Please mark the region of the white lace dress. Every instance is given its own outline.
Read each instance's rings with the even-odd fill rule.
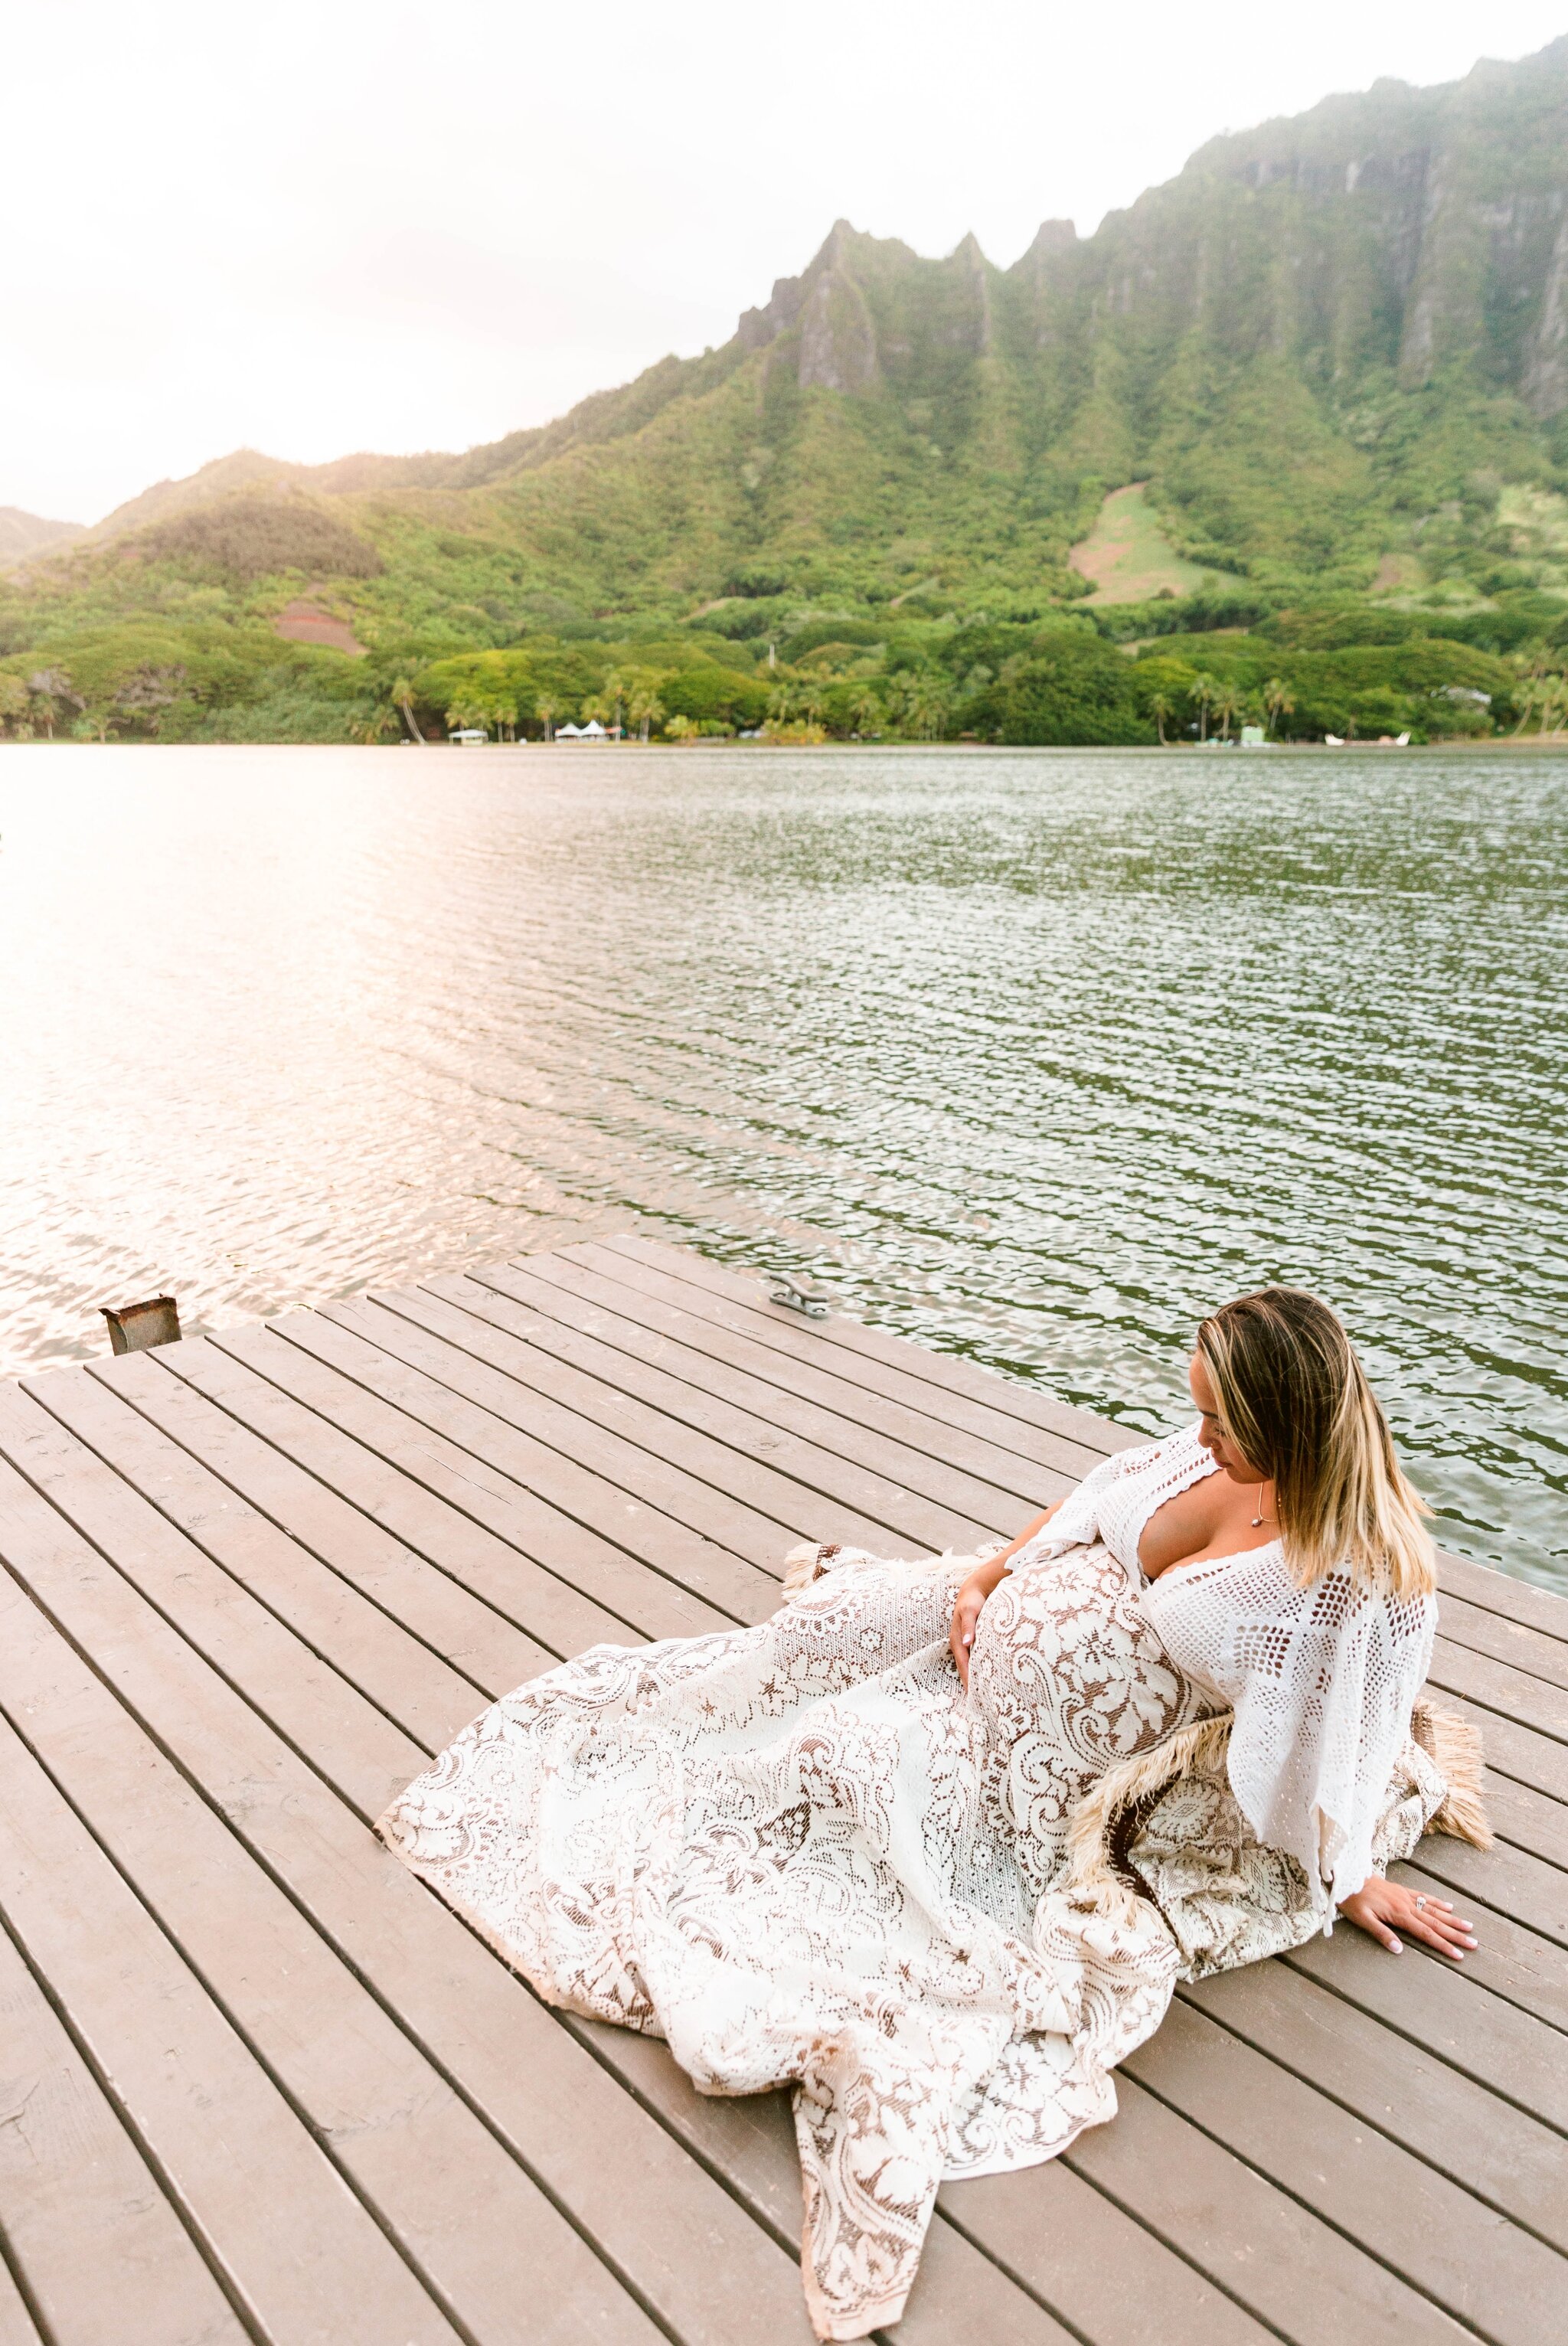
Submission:
[[[1146,1898],[1111,1913],[1062,1893],[1063,1860],[1074,1807],[1107,1770],[1229,1701],[1246,1710],[1248,1674],[1271,1663],[1190,1604],[1157,1631],[1135,1552],[1148,1514],[1210,1465],[1192,1433],[1105,1462],[1007,1575],[981,1614],[966,1695],[947,1650],[951,1606],[973,1557],[898,1564],[824,1549],[820,1576],[761,1627],[629,1650],[600,1647],[509,1695],[477,1719],[381,1821],[386,1841],[555,2004],[662,2035],[701,2090],[727,2095],[792,2084],[805,2189],[803,2274],[817,2334],[851,2340],[899,2320],[939,2182],[1039,2162],[1115,2110],[1110,2069],[1159,2024],[1192,1937]],[[1232,1962],[1303,1935],[1323,1894],[1290,1862],[1259,1851],[1260,1873],[1227,1862],[1227,1897],[1245,1878],[1248,1912],[1203,1934]],[[1149,1880],[1191,1886],[1194,1841],[1251,1840],[1222,1783],[1148,1856]],[[1284,1937],[1254,1927],[1262,1908],[1286,1920]],[[1258,1571],[1261,1553],[1201,1572]],[[1274,1784],[1275,1813],[1300,1789]]]
[[[1372,1866],[1372,1841],[1392,1765],[1409,1731],[1412,1707],[1429,1668],[1436,1618],[1435,1598],[1390,1599],[1335,1571],[1305,1589],[1294,1583],[1278,1540],[1239,1555],[1173,1569],[1143,1586],[1142,1608],[1169,1657],[1236,1716],[1228,1750],[1228,1779],[1247,1824],[1259,1841],[1293,1857],[1327,1914],[1361,1886]],[[1086,1478],[1012,1567],[1097,1537],[1139,1581],[1138,1548],[1145,1525],[1164,1501],[1217,1470],[1193,1426],[1164,1443],[1111,1457]]]

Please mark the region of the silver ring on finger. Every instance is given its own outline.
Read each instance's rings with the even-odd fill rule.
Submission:
[[[1417,1895],[1415,1902],[1415,1905],[1418,1912],[1424,1910],[1428,1902],[1425,1895]]]

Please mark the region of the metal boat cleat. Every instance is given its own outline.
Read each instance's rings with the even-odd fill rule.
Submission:
[[[774,1302],[797,1311],[808,1317],[820,1320],[829,1316],[830,1299],[825,1291],[797,1281],[790,1274],[781,1271],[773,1271],[767,1274],[769,1298]]]

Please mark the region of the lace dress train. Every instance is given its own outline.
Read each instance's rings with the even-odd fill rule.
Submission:
[[[824,1575],[759,1627],[628,1650],[599,1647],[494,1704],[392,1807],[380,1827],[389,1844],[555,2004],[661,2035],[702,2091],[735,2095],[792,2084],[806,2199],[802,2272],[818,2335],[850,2340],[899,2320],[940,2180],[1011,2169],[1049,2157],[1115,2108],[1110,2070],[1163,2016],[1179,1958],[1153,1909],[1115,1916],[1057,1894],[1073,1809],[1106,1770],[1160,1741],[1214,1705],[1166,1656],[1122,1562],[1095,1541],[1021,1563],[982,1611],[966,1695],[946,1648],[952,1600],[973,1559],[891,1564],[840,1551]]]

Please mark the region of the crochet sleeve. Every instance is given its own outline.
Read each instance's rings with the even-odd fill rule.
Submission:
[[[1162,1503],[1215,1470],[1213,1461],[1200,1442],[1196,1423],[1165,1439],[1117,1452],[1100,1463],[1062,1504],[1049,1524],[1011,1561],[1014,1567],[1060,1554],[1075,1545],[1103,1542],[1137,1586],[1143,1579],[1137,1547],[1145,1522]]]
[[[1329,1911],[1361,1886],[1372,1866],[1372,1836],[1392,1761],[1405,1739],[1431,1654],[1436,1605],[1431,1597],[1400,1601],[1357,1585],[1341,1570],[1303,1588],[1292,1580],[1277,1544],[1268,1548],[1161,1578],[1145,1596],[1145,1609],[1173,1661],[1229,1699],[1236,1713],[1227,1758],[1231,1786],[1257,1839],[1293,1855]]]
[[[1152,1453],[1147,1446],[1113,1454],[1091,1471],[1059,1505],[1048,1524],[1010,1560],[1006,1569],[1012,1571],[1047,1556],[1056,1556],[1075,1545],[1089,1545],[1101,1535],[1100,1516],[1102,1504],[1129,1473],[1147,1461]]]

